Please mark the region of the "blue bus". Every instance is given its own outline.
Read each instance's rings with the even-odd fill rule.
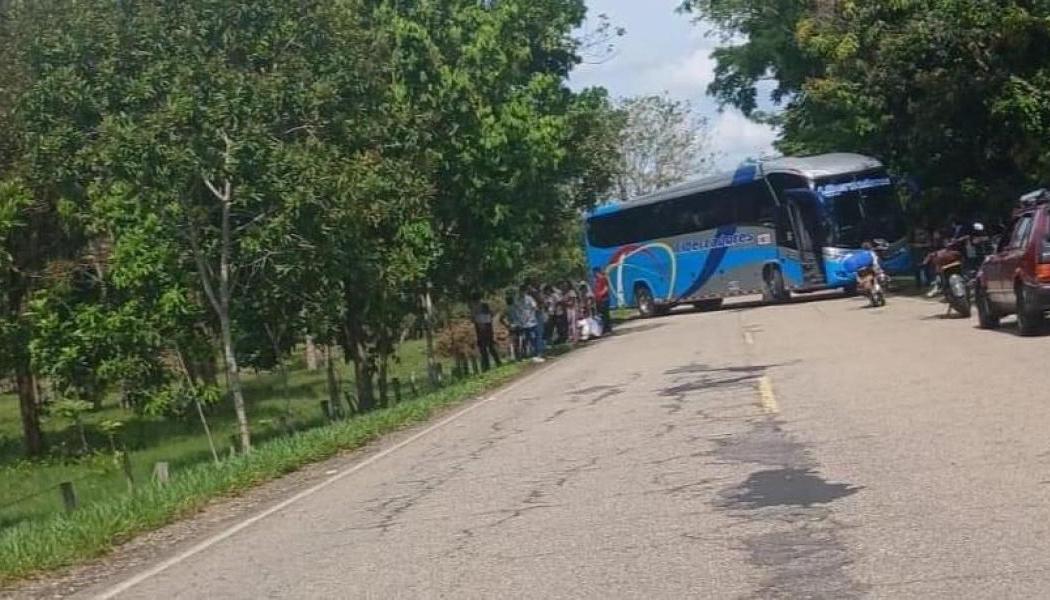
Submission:
[[[689,182],[623,203],[602,205],[585,216],[586,244],[589,266],[605,270],[612,285],[612,301],[615,308],[636,307],[645,317],[665,312],[675,305],[691,303],[702,309],[717,309],[725,298],[761,293],[768,302],[786,301],[792,293],[842,288],[852,292],[856,279],[842,267],[844,259],[868,240],[883,239],[891,243],[883,267],[893,275],[911,271],[911,258],[906,239],[906,225],[896,186],[879,160],[855,154],[829,154],[802,158],[784,158],[745,165],[733,172]]]

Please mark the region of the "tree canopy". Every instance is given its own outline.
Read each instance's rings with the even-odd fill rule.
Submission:
[[[711,142],[706,120],[695,115],[690,103],[672,99],[665,94],[624,99],[618,106],[616,129],[620,132],[617,152],[621,162],[617,174],[618,195],[622,201],[658,190],[697,176],[710,169],[713,155],[710,148]]]
[[[1043,144],[1050,121],[1050,103],[1045,92],[1050,63],[1050,3],[982,0],[891,1],[715,0],[686,0],[681,8],[718,25],[729,45],[715,53],[718,73],[710,91],[723,101],[759,118],[769,118],[761,110],[761,92],[772,90],[769,100],[782,106],[774,121],[783,126],[779,149],[787,153],[809,153],[834,150],[854,150],[878,156],[914,178],[925,192],[923,210],[937,214],[972,212],[997,215],[1021,191],[1048,179],[1048,155]]]
[[[221,358],[228,392],[240,421],[241,447],[251,448],[250,409],[240,392],[239,373],[246,366],[276,369],[305,337],[339,347],[354,366],[359,408],[375,405],[374,383],[383,388],[386,365],[427,288],[452,301],[497,289],[517,279],[542,245],[566,244],[565,225],[609,188],[614,166],[608,157],[616,135],[607,125],[611,107],[603,90],[571,91],[565,83],[583,43],[573,36],[585,15],[584,0],[440,0],[411,4],[392,0],[149,0],[15,0],[0,5],[0,275],[4,301],[0,319],[0,377],[17,374],[29,454],[43,451],[34,378],[45,378],[63,399],[94,402],[117,389],[131,408],[163,412],[172,388],[215,385],[206,364]]]

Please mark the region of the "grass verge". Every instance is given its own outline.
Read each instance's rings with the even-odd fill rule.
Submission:
[[[0,532],[0,584],[8,583],[39,573],[71,565],[106,553],[114,546],[136,535],[162,526],[193,513],[215,498],[231,495],[348,450],[358,448],[383,435],[429,419],[438,410],[459,403],[505,384],[523,369],[522,364],[512,364],[473,379],[461,382],[402,404],[260,444],[250,455],[232,458],[219,464],[199,464],[174,474],[166,487],[152,484],[137,488],[135,492],[106,501],[98,501],[69,514],[56,514],[47,519],[21,523]]]

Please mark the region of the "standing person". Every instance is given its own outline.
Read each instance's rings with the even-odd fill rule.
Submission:
[[[568,339],[570,343],[575,343],[578,339],[578,334],[579,330],[578,325],[578,300],[579,296],[572,284],[568,281],[563,281],[562,285],[563,295],[562,293],[563,304],[565,308],[565,315],[568,331]]]
[[[579,299],[577,315],[579,332],[579,337],[581,341],[586,341],[590,338],[588,321],[592,319],[594,315],[594,299],[589,286],[585,281],[581,281],[578,286],[578,293]]]
[[[510,344],[510,354],[512,359],[520,359],[523,357],[521,349],[522,347],[522,332],[520,323],[518,320],[518,309],[515,303],[515,298],[513,294],[509,292],[505,296],[505,301],[506,307],[505,311],[500,317],[500,321],[508,331]]]
[[[528,288],[528,294],[536,304],[535,317],[536,315],[536,328],[533,340],[535,356],[542,358],[546,352],[547,342],[547,332],[548,326],[553,318],[547,309],[546,299],[539,286],[533,285]]]
[[[595,267],[593,271],[595,280],[594,289],[596,308],[602,319],[602,325],[604,333],[611,334],[613,330],[611,315],[611,288],[609,278],[601,268]]]
[[[915,266],[915,271],[914,275],[917,289],[921,289],[928,283],[930,279],[927,267],[922,262],[932,249],[931,231],[926,226],[919,226],[912,232],[911,247],[911,251],[912,261]]]
[[[551,285],[545,285],[544,292],[548,305],[548,311],[551,316],[551,320],[549,338],[552,344],[560,344],[565,343],[568,339],[568,333],[565,308],[562,297],[557,288]]]
[[[514,301],[515,311],[517,322],[520,329],[523,342],[523,353],[522,358],[532,357],[533,362],[544,362],[539,344],[537,314],[538,306],[534,298],[528,292],[527,286],[521,285],[518,296]]]
[[[479,294],[474,297],[474,307],[472,311],[472,318],[475,329],[477,346],[480,356],[482,370],[487,372],[490,368],[490,356],[496,367],[503,365],[496,347],[493,322],[493,315],[489,304],[483,301]]]

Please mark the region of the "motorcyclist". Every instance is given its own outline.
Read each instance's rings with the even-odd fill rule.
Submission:
[[[980,268],[986,257],[990,255],[993,251],[991,241],[986,229],[982,223],[977,222],[972,225],[972,230],[966,242],[966,248],[965,253],[967,270],[974,271]]]
[[[884,276],[880,261],[873,242],[867,241],[862,244],[862,250],[851,254],[844,260],[844,266],[847,272],[853,273],[858,285],[858,289],[864,293],[868,293],[876,281],[880,281]]]

